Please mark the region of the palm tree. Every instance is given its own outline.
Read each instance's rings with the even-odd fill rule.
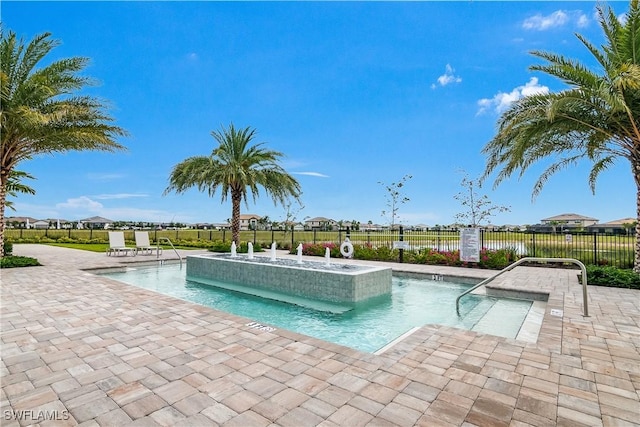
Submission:
[[[7,197],[8,196],[16,197],[18,193],[34,195],[36,193],[34,189],[21,182],[21,178],[35,179],[32,175],[23,171],[12,170],[8,178],[6,186]],[[11,201],[7,200],[5,202],[5,207],[10,209],[15,210]]]
[[[0,257],[4,255],[3,249],[4,235],[4,217],[8,187],[12,174],[19,163],[39,155],[76,150],[92,150],[113,151],[126,149],[115,141],[115,137],[127,135],[124,130],[109,123],[114,120],[106,114],[104,101],[88,96],[74,96],[73,93],[90,84],[90,79],[78,75],[88,63],[88,59],[79,57],[57,60],[42,68],[35,68],[59,43],[51,38],[50,32],[39,35],[27,44],[12,32],[5,32],[0,27],[0,78],[1,92],[0,115],[1,128],[0,165]]]
[[[252,194],[254,202],[259,193],[259,187],[262,187],[275,203],[284,204],[289,197],[299,198],[300,192],[299,183],[278,164],[278,160],[284,155],[280,152],[269,150],[263,147],[264,143],[250,145],[257,132],[249,127],[237,130],[232,123],[226,130],[223,126],[221,131],[212,131],[211,134],[219,144],[212,152],[210,156],[196,156],[188,158],[175,166],[170,174],[169,185],[165,190],[164,194],[174,191],[180,194],[195,186],[201,191],[206,191],[212,197],[219,188],[223,203],[230,195],[232,204],[232,239],[239,245],[240,217],[240,205],[243,200],[248,204],[247,195]]]
[[[544,60],[544,64],[530,66],[532,70],[541,71],[564,81],[570,87],[557,93],[536,94],[518,100],[499,118],[497,135],[483,148],[483,153],[488,155],[483,179],[499,169],[495,182],[495,186],[518,170],[521,176],[528,167],[540,160],[552,158],[553,162],[540,176],[534,186],[532,195],[534,199],[552,174],[585,158],[593,164],[588,179],[593,193],[598,175],[620,157],[629,161],[637,189],[637,215],[640,220],[640,9],[638,0],[632,0],[625,18],[622,23],[610,8],[598,7],[599,22],[606,39],[600,50],[580,35],[576,35],[597,61],[602,71],[600,75],[579,62],[549,52],[533,51],[533,55]],[[640,273],[640,222],[636,226],[635,271]]]

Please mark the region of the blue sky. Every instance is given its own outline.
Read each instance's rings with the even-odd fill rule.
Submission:
[[[131,135],[119,141],[129,149],[120,153],[82,152],[39,157],[17,166],[38,178],[29,183],[38,193],[34,196],[20,196],[6,215],[75,220],[97,215],[114,220],[201,222],[222,222],[231,216],[231,206],[196,190],[163,196],[172,167],[189,156],[210,154],[216,143],[210,133],[233,122],[236,127],[255,127],[258,141],[287,155],[281,164],[300,181],[304,208],[297,213],[297,220],[315,216],[384,224],[390,221],[380,213],[386,209],[386,191],[379,182],[390,184],[409,174],[413,176],[402,190],[410,200],[398,210],[402,224],[451,224],[464,209],[456,199],[464,173],[474,179],[484,171],[485,159],[480,150],[493,136],[500,111],[517,98],[539,90],[561,91],[563,83],[528,68],[539,61],[528,53],[532,50],[552,51],[593,66],[593,60],[574,34],[578,32],[598,46],[603,38],[595,14],[595,2],[193,2],[2,2],[2,26],[27,40],[46,31],[62,42],[47,59],[82,56],[92,59],[85,73],[100,82],[85,92],[111,101],[111,114]],[[534,224],[547,217],[569,212],[589,216],[604,222],[635,216],[635,188],[628,162],[622,160],[600,176],[594,197],[588,185],[589,163],[556,173],[533,203],[530,192],[545,163],[532,167],[520,180],[516,175],[493,190],[491,181],[478,191],[496,204],[510,206],[511,211],[493,216],[492,224]],[[283,221],[286,212],[263,193],[256,202],[241,210]],[[611,2],[617,14],[625,12],[628,2]]]

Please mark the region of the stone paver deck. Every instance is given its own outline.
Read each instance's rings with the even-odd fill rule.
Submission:
[[[15,254],[38,257],[44,267],[1,270],[1,361],[0,365],[2,425],[163,426],[312,426],[473,426],[524,426],[528,425],[603,426],[640,425],[640,291],[589,286],[589,318],[582,315],[582,291],[574,269],[518,267],[495,281],[499,287],[549,292],[549,300],[536,344],[435,325],[425,325],[382,354],[369,354],[281,329],[269,333],[245,326],[249,320],[98,276],[80,269],[114,266],[146,259],[142,256],[117,258],[88,252],[37,245],[15,245]],[[485,277],[492,272],[429,266],[393,265],[398,268],[431,274]]]

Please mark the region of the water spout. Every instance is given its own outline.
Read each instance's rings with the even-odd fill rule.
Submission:
[[[248,242],[248,259],[250,259],[250,260],[254,258],[253,253],[253,244],[252,242]]]
[[[325,259],[326,265],[330,265],[330,249],[327,247],[325,251]]]
[[[271,246],[271,255],[270,260],[272,261],[276,261],[276,242],[273,242]]]
[[[298,264],[302,264],[303,263],[302,258],[302,254],[303,246],[301,242],[297,247],[297,262]]]
[[[235,241],[233,241],[231,245],[231,257],[233,258],[237,257],[237,247]]]

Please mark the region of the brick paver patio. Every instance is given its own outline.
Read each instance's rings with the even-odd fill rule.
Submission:
[[[271,426],[415,426],[524,426],[528,425],[605,426],[640,425],[640,291],[589,286],[589,318],[582,315],[582,291],[574,269],[519,267],[495,281],[503,288],[537,290],[550,294],[537,343],[525,342],[435,325],[426,325],[380,355],[365,353],[281,329],[269,333],[245,326],[250,320],[124,284],[83,270],[139,261],[156,257],[108,257],[102,254],[38,245],[15,245],[16,254],[38,257],[44,267],[1,270],[1,383],[2,426],[41,425],[123,426]],[[441,267],[393,265],[422,273],[486,277],[492,272]]]

